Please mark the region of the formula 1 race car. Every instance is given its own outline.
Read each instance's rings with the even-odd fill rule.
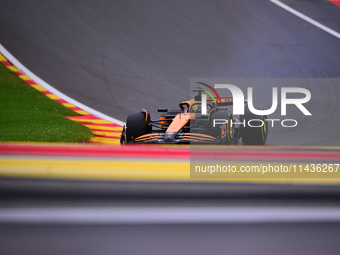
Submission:
[[[169,110],[165,108],[159,108],[158,112],[163,113],[158,120],[151,120],[149,112],[143,109],[129,114],[121,135],[120,144],[131,143],[148,143],[171,144],[194,143],[219,144],[239,144],[241,138],[242,144],[249,145],[265,145],[268,133],[267,117],[255,115],[249,111],[246,98],[244,102],[245,106],[245,114],[238,118],[234,117],[227,107],[233,105],[233,98],[219,98],[221,105],[216,105],[214,98],[206,98],[206,116],[201,113],[202,103],[201,90],[193,90],[199,94],[193,99],[179,103],[179,110]],[[249,120],[258,120],[263,125],[247,125]]]

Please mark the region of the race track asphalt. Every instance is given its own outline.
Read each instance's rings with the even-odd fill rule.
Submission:
[[[43,1],[34,0],[30,1],[1,1],[0,6],[0,42],[20,61],[41,78],[67,95],[95,109],[125,122],[128,113],[143,108],[149,110],[153,118],[157,117],[156,109],[160,107],[177,108],[178,103],[189,98],[189,78],[323,78],[317,85],[311,87],[312,99],[309,106],[314,117],[306,118],[299,112],[286,117],[298,119],[300,127],[293,130],[276,127],[271,129],[267,144],[276,145],[340,145],[340,137],[338,115],[340,108],[338,101],[340,92],[339,80],[330,78],[338,78],[340,74],[339,54],[340,48],[339,39],[282,9],[268,0],[251,0],[235,1],[231,0],[195,1],[190,0],[160,1],[118,1]],[[328,1],[285,1],[285,3],[340,33],[340,8]],[[256,87],[255,99],[267,107],[271,101],[270,87]],[[278,111],[271,117],[278,117]]]

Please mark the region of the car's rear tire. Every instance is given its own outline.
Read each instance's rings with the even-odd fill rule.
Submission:
[[[212,136],[213,136],[220,140],[221,144],[232,144],[233,138],[233,128],[231,125],[231,121],[232,117],[231,113],[225,110],[218,110],[218,109],[213,112],[212,113],[210,119],[210,127]],[[224,124],[216,124],[214,128],[214,119],[228,120],[228,122]]]
[[[145,112],[146,111],[138,111],[136,112],[132,112],[128,117],[126,123],[126,142],[129,143],[131,142],[136,138],[140,136],[151,132],[151,126],[149,126],[150,114]]]
[[[245,126],[242,127],[241,135],[242,137],[242,143],[245,145],[263,145],[266,143],[268,132],[267,117],[265,116],[259,116],[252,113],[250,111],[247,107],[245,110],[245,114],[243,118],[241,118],[241,122],[245,121]],[[251,127],[248,125],[248,121],[254,119],[258,120],[261,119],[261,121],[258,121],[250,124],[258,127]],[[260,124],[263,123],[262,127]]]

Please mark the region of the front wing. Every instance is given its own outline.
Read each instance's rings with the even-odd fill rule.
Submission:
[[[151,134],[146,134],[138,137],[134,139],[133,143],[150,143],[171,144],[181,144],[186,143],[184,144],[197,143],[213,144],[221,142],[219,141],[221,140],[217,138],[209,135],[198,133],[178,133],[173,141],[169,142],[165,141],[164,136],[165,138],[165,133],[149,133]]]

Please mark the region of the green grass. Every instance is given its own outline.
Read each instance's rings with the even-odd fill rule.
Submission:
[[[63,105],[52,100],[23,81],[14,73],[0,63],[0,141],[20,141],[43,142],[69,142],[73,143],[80,142],[86,142],[92,137],[92,133],[90,129],[86,127],[68,119],[62,116],[77,116],[78,114],[63,106]]]

